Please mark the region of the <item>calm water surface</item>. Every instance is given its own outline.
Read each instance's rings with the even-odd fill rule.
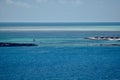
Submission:
[[[81,45],[82,44],[111,43],[120,43],[119,41],[93,41],[83,39],[86,37],[97,36],[120,36],[120,32],[115,32],[109,31],[105,32],[101,31],[97,32],[85,31],[70,31],[64,32],[66,31],[54,32],[49,31],[45,32],[46,31],[38,32],[31,31],[27,32],[7,32],[1,31],[0,34],[0,41],[13,42],[32,42],[33,37],[34,38],[36,39],[36,43],[40,45],[39,46],[33,47],[0,47],[0,80],[120,80],[120,47],[118,46],[91,46]]]

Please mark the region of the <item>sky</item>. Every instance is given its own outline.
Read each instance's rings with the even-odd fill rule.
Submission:
[[[120,22],[120,0],[0,0],[0,22]]]

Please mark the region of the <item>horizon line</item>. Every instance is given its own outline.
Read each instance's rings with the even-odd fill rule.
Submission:
[[[93,28],[87,29],[83,28],[85,29],[81,28],[1,28],[0,31],[120,31],[119,29],[103,29],[99,28],[97,29]]]
[[[36,21],[25,21],[27,22],[23,21],[24,22],[20,21],[13,21],[15,22],[11,21],[0,21],[0,23],[16,23],[16,22],[20,23],[18,22],[23,23],[33,22],[38,23],[97,23],[95,22],[99,23],[109,23],[114,22],[112,23],[116,22],[114,23],[119,22],[120,24],[120,21],[98,21],[94,22],[96,21],[92,22],[94,21],[89,22],[91,21],[83,21],[85,22],[81,21],[82,22],[78,21],[63,21],[65,22],[59,21],[54,22],[56,21],[52,22],[54,21],[49,22],[51,21],[45,21],[47,22],[43,21],[40,22]]]
[[[105,26],[110,26],[114,25],[119,26],[120,24],[120,22],[0,22],[0,26],[98,26],[96,25]]]

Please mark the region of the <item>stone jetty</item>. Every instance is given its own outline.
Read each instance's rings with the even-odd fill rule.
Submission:
[[[17,43],[5,42],[0,42],[0,47],[15,47],[19,46],[17,47],[22,46],[39,46],[37,44],[31,43]]]

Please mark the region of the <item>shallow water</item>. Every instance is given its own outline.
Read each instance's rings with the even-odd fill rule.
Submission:
[[[119,37],[120,36],[120,32],[118,31],[16,31],[10,32],[12,31],[5,32],[7,31],[1,31],[0,34],[0,42],[14,42],[21,43],[19,42],[23,43],[34,43],[39,45],[40,46],[91,46],[95,45],[96,46],[98,44],[120,44],[120,41],[114,41],[116,40],[111,41],[107,40],[90,40],[84,38],[90,37],[99,36],[97,37],[102,36],[106,36],[111,37],[111,36],[115,37],[113,36],[117,37],[115,36]],[[34,42],[33,42],[33,38],[36,41]]]

